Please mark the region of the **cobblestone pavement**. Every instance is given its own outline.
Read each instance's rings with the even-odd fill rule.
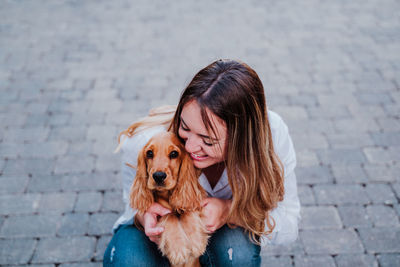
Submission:
[[[106,245],[111,237],[110,228],[123,209],[119,171],[119,156],[112,153],[117,143],[116,134],[151,108],[164,104],[176,104],[181,91],[197,71],[218,58],[242,59],[256,70],[264,83],[270,108],[280,113],[288,125],[295,143],[298,159],[297,175],[302,208],[302,219],[298,241],[289,247],[271,247],[262,250],[264,266],[400,266],[400,166],[400,2],[395,0],[281,1],[128,1],[14,1],[0,0],[0,193],[0,265],[71,266],[100,266]]]

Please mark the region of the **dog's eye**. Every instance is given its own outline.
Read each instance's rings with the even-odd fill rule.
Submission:
[[[179,153],[176,151],[172,151],[169,155],[170,158],[173,159],[178,157]]]
[[[149,150],[146,152],[146,157],[150,159],[153,158],[154,154],[153,155],[153,151]]]

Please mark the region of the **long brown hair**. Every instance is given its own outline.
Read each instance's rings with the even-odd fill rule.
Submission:
[[[183,107],[194,99],[200,107],[203,121],[208,131],[216,134],[211,121],[207,114],[207,109],[224,121],[227,128],[227,137],[226,164],[229,183],[232,190],[233,197],[229,218],[236,218],[248,232],[252,241],[259,244],[259,236],[271,233],[275,226],[273,219],[269,216],[269,212],[276,207],[278,202],[283,200],[284,190],[283,166],[279,159],[274,151],[271,132],[267,114],[267,109],[263,86],[256,72],[246,64],[238,61],[228,60],[218,60],[209,65],[198,72],[183,92],[170,127],[177,136],[181,121],[180,117]],[[265,231],[265,222],[269,230]]]

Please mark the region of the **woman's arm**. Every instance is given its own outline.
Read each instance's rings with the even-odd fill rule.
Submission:
[[[264,244],[287,244],[295,241],[298,236],[298,223],[300,219],[300,204],[297,191],[297,179],[294,171],[296,164],[296,157],[294,147],[286,125],[280,117],[275,113],[269,111],[271,126],[275,151],[282,162],[284,167],[284,184],[285,192],[283,201],[279,202],[277,207],[269,213],[276,223],[272,233],[267,237],[263,237],[262,242]]]

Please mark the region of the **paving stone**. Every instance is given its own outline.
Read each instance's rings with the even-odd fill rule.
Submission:
[[[400,184],[398,181],[397,183],[393,183],[391,184],[393,189],[394,189],[394,190],[396,194],[397,198],[400,198]]]
[[[66,142],[60,141],[55,141],[51,142],[36,143],[28,144],[24,144],[22,151],[20,153],[21,157],[25,159],[26,158],[38,158],[51,159],[57,156],[59,156],[64,155],[66,151],[68,146]]]
[[[6,164],[7,161],[3,159],[0,159],[0,174],[3,174],[4,172],[4,168]],[[1,137],[0,140],[1,142]]]
[[[104,141],[108,140],[112,141],[118,134],[116,127],[114,127],[107,125],[92,125],[88,127],[86,139],[92,141]]]
[[[122,192],[120,191],[106,191],[104,195],[104,199],[103,204],[101,210],[104,211],[113,211],[122,212],[123,210],[124,204],[122,198],[123,200]]]
[[[356,96],[358,100],[361,104],[368,105],[373,105],[388,104],[393,103],[393,100],[389,94],[385,92],[378,92],[380,93],[372,92],[363,92],[361,93],[357,93]]]
[[[41,142],[45,141],[47,137],[49,132],[49,128],[41,127],[27,127],[23,128],[9,128],[5,130],[3,139],[5,143],[6,142],[14,143],[17,142]]]
[[[118,161],[118,160],[120,156],[119,155],[115,155],[113,154],[118,144],[117,137],[118,136],[116,136],[113,141],[107,142],[94,142],[93,145],[92,150],[91,152],[95,155],[99,156],[103,156],[110,157],[110,158],[115,157],[115,159],[113,159],[113,162]]]
[[[68,125],[79,127],[83,125],[89,125],[93,123],[99,124],[104,123],[105,114],[101,113],[84,113],[84,115],[77,113],[75,114],[71,114]],[[78,139],[82,139],[81,141],[83,141],[83,137],[81,134]],[[81,140],[74,140],[76,141],[80,141]]]
[[[44,193],[42,196],[39,207],[38,211],[41,213],[55,213],[59,214],[72,211],[75,204],[76,198],[76,193],[70,192],[56,192],[54,193]]]
[[[122,105],[121,100],[102,100],[100,99],[98,100],[90,106],[89,112],[94,113],[100,113],[117,112],[121,110]]]
[[[333,149],[329,150],[318,150],[317,153],[323,164],[353,164],[362,163],[366,162],[366,161],[365,157],[360,149]]]
[[[341,91],[342,90],[337,90],[333,93],[317,94],[318,102],[319,104],[324,106],[331,105],[333,103],[354,104],[358,103],[352,92],[349,92],[349,90],[345,90]]]
[[[38,194],[26,194],[22,195],[18,194],[13,194],[9,195],[0,195],[0,215],[7,215],[28,214],[33,213],[37,211],[39,205],[40,197],[42,197]]]
[[[0,193],[2,194],[9,193],[7,194],[16,193],[21,193],[25,190],[29,180],[29,177],[26,175],[2,175],[4,176],[0,176]]]
[[[372,223],[370,218],[367,213],[365,208],[362,206],[358,205],[356,206],[342,206],[338,207],[338,210],[340,215],[342,219],[343,225],[347,228],[352,228],[350,227],[358,228],[365,227],[367,228],[372,227]]]
[[[318,134],[314,133],[315,134],[293,134],[292,137],[296,150],[301,150],[310,149],[308,150],[315,149],[324,149],[328,148],[329,145],[326,139],[322,134]]]
[[[339,230],[305,230],[300,233],[301,239],[303,242],[305,251],[308,255],[325,254],[341,254],[358,253],[362,253],[364,249],[355,231],[350,229],[343,229]]]
[[[324,184],[332,182],[334,178],[333,177],[330,170],[327,166],[323,166],[317,165],[318,166],[300,167],[296,168],[296,174],[298,182],[298,184]]]
[[[300,229],[338,229],[342,228],[342,223],[336,208],[332,206],[322,207],[302,207],[301,212],[301,216]]]
[[[55,159],[40,159],[32,158],[30,159],[10,159],[8,160],[4,169],[3,174],[8,175],[24,175],[28,174],[41,175],[48,175],[54,170],[55,164]]]
[[[95,167],[96,171],[102,172],[103,171],[113,171],[115,172],[119,170],[120,168],[120,159],[114,155],[113,156],[110,152],[110,155],[103,155],[99,156],[96,160]]]
[[[74,237],[52,238],[45,238],[40,240],[35,251],[32,261],[32,263],[50,263],[54,262],[61,263],[68,262],[85,261],[89,262],[94,253],[96,239],[92,237],[83,236],[81,237]]]
[[[284,121],[292,119],[292,120],[303,119],[307,119],[308,117],[307,113],[305,109],[305,108],[300,107],[288,106],[278,106],[274,109],[284,120]]]
[[[400,228],[396,227],[397,228],[367,228],[359,229],[359,233],[362,241],[368,253],[398,253],[400,250],[400,242],[398,242],[400,239]]]
[[[96,246],[95,259],[95,260],[102,261],[103,259],[104,253],[108,245],[112,238],[112,236],[110,235],[101,235],[99,239]]]
[[[60,217],[56,215],[24,215],[20,216],[11,216],[6,219],[2,228],[1,227],[0,236],[3,238],[14,238],[41,237],[47,237],[55,235],[58,224]]]
[[[380,205],[372,205],[374,206],[370,206],[366,207],[367,213],[372,222],[375,227],[396,227],[400,226],[399,220],[397,215],[395,211],[392,207]]]
[[[84,262],[80,263],[65,263],[58,265],[61,267],[99,267],[103,266],[103,263],[101,262],[89,262],[83,263]]]
[[[309,167],[319,165],[320,163],[319,159],[317,157],[316,153],[311,151],[305,150],[301,150],[303,151],[296,150],[297,167]]]
[[[62,216],[61,223],[56,233],[60,236],[73,236],[86,235],[88,231],[89,217],[90,216],[86,213],[67,213]]]
[[[286,245],[277,245],[262,247],[261,252],[262,257],[264,258],[274,256],[279,256],[279,255],[283,256],[296,255],[300,255],[304,254],[304,250],[303,245],[299,237],[296,241],[290,244]]]
[[[388,118],[384,117],[385,118],[377,118],[377,123],[379,124],[381,132],[382,131],[387,132],[396,131],[400,131],[400,121],[397,119],[392,118]]]
[[[62,183],[62,175],[33,175],[30,179],[27,187],[27,191],[30,192],[58,192],[63,190]]]
[[[365,147],[364,152],[369,162],[375,164],[380,164],[395,163],[400,161],[400,154],[397,147],[390,147],[386,149],[379,147],[372,147],[370,148],[366,148]]]
[[[16,159],[23,149],[22,145],[18,144],[2,143],[0,143],[0,157],[3,159]]]
[[[341,119],[337,119],[333,122],[334,124],[335,129],[340,133],[356,133],[372,131],[376,131],[380,130],[378,125],[375,121],[370,118],[369,119],[365,118],[360,118],[354,119],[345,118]]]
[[[87,127],[80,125],[78,126],[65,126],[53,127],[49,135],[49,140],[53,141],[58,140],[68,141],[73,142],[82,141],[86,140],[87,131]]]
[[[321,266],[334,267],[336,266],[334,260],[331,256],[297,256],[296,254],[295,259],[295,266],[304,267],[314,267]]]
[[[51,114],[51,115],[46,121],[46,122],[49,126],[64,127],[67,125],[70,120],[71,115],[70,114],[66,114],[62,113],[63,114]]]
[[[316,202],[312,189],[308,186],[298,186],[298,195],[300,200],[301,206],[308,205],[315,205],[316,203]]]
[[[346,267],[361,266],[378,267],[378,265],[377,261],[374,256],[375,255],[361,254],[346,254],[342,255],[338,255],[334,258],[336,262],[338,267]]]
[[[56,173],[54,174],[63,174],[84,173],[82,172],[91,173],[94,169],[94,165],[95,159],[91,156],[80,156],[74,155],[76,156],[65,156],[57,160],[54,172]]]
[[[314,190],[317,201],[318,204],[327,205],[334,205],[361,204],[366,204],[371,203],[366,193],[365,188],[359,185],[344,185],[318,185],[314,186]]]
[[[292,257],[284,256],[282,257],[262,257],[261,262],[261,266],[271,266],[282,267],[293,266],[293,262],[291,258]]]
[[[371,133],[372,139],[373,139],[375,144],[379,146],[400,146],[400,132],[383,132],[385,133],[377,132],[373,132],[375,133]]]
[[[93,143],[91,142],[74,142],[70,144],[69,145],[68,150],[66,154],[66,155],[71,156],[85,156],[89,157],[93,152]]]
[[[311,106],[307,106],[307,108],[308,116],[312,119],[336,119],[346,119],[351,116],[351,115],[347,107],[345,106],[338,108],[335,106],[317,106],[319,107]]]
[[[364,166],[365,171],[368,175],[368,180],[371,182],[392,182],[396,181],[396,171],[392,168],[390,166],[382,165],[369,164]]]
[[[34,252],[36,245],[37,241],[33,239],[0,239],[0,264],[4,265],[19,264],[24,264],[28,263]]]
[[[331,168],[336,182],[341,184],[342,183],[346,184],[361,183],[365,183],[368,181],[367,176],[364,170],[360,164],[333,164]]]
[[[74,210],[78,212],[94,212],[99,211],[103,203],[103,194],[99,192],[80,192],[78,195],[77,201]]]
[[[360,132],[353,133],[349,132],[339,134],[335,133],[328,133],[326,138],[328,142],[333,149],[352,149],[367,146],[373,146],[374,142],[370,135],[364,133],[360,131]]]
[[[16,265],[19,267],[28,267],[26,266],[33,267],[54,267],[57,265],[53,264],[30,264],[28,265]]]
[[[379,254],[381,255],[377,255],[378,260],[380,265],[378,266],[384,267],[399,266],[400,264],[400,254]]]
[[[311,120],[307,118],[302,119],[296,118],[284,118],[284,121],[288,124],[286,125],[290,125],[290,131],[294,133],[311,133],[316,134],[314,133],[326,134],[331,133],[336,131],[335,128],[334,124],[332,121],[324,119],[315,119]]]
[[[88,231],[89,235],[99,235],[110,234],[114,223],[117,219],[119,215],[115,213],[95,213],[97,214],[92,214],[90,217],[89,225],[89,229]]]
[[[2,122],[3,127],[9,127],[11,126],[16,127],[20,127],[24,125],[26,123],[28,115],[24,114],[14,114],[11,116],[3,117]]]
[[[374,204],[382,203],[383,204],[394,204],[398,203],[397,199],[391,188],[388,184],[369,184],[366,186],[366,190],[367,194]]]
[[[105,172],[100,173],[82,174],[72,174],[63,176],[62,186],[65,191],[75,191],[88,190],[86,191],[95,190],[104,190],[121,189],[121,179],[118,173],[117,174],[113,173]]]

